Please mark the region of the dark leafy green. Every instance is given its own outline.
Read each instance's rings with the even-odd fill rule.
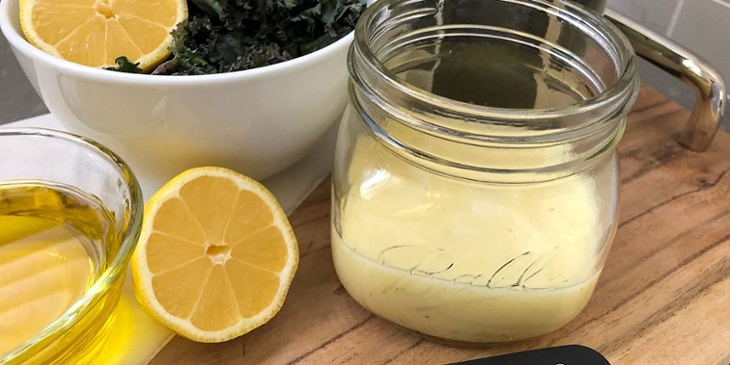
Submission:
[[[138,67],[139,63],[134,63],[127,59],[128,58],[123,56],[115,59],[117,66],[105,68],[105,69],[110,70],[129,73],[141,73],[142,69]]]
[[[172,32],[171,58],[157,67],[152,73],[157,74],[186,75],[211,74],[243,70],[269,65],[288,60],[310,53],[332,43],[353,30],[356,22],[364,7],[360,0],[189,0],[189,18]],[[119,62],[119,67],[113,68],[121,71],[127,65]]]

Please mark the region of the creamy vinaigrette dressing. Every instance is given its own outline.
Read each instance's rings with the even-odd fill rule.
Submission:
[[[368,139],[359,139],[349,171],[354,187],[340,205],[342,219],[333,226],[332,252],[338,276],[352,297],[374,313],[401,325],[432,336],[462,341],[491,342],[528,338],[557,329],[576,316],[589,300],[598,278],[595,268],[596,258],[608,237],[602,237],[599,227],[600,214],[594,185],[590,179],[580,175],[528,186],[504,185],[485,186],[442,177],[411,166]]]

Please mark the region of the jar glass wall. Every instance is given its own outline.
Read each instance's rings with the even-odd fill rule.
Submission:
[[[445,340],[472,342],[495,342],[517,340],[544,334],[563,326],[584,308],[594,289],[616,229],[618,193],[618,168],[616,148],[639,87],[631,49],[624,37],[598,15],[562,2],[489,0],[379,0],[361,16],[350,55],[350,101],[339,132],[333,175],[332,252],[338,276],[351,297],[374,313],[404,327]]]

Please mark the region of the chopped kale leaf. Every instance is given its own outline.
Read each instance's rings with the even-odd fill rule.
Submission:
[[[355,24],[365,6],[360,0],[189,0],[189,16],[187,21],[178,25],[177,29],[173,32],[172,57],[154,70],[155,74],[187,75],[208,74],[236,71],[265,66],[292,59],[315,51],[334,42],[354,29]],[[126,65],[118,62],[121,68]]]
[[[115,71],[130,73],[142,73],[142,69],[138,67],[139,63],[134,63],[127,59],[127,58],[123,56],[115,59],[117,66],[113,67],[108,67],[104,69]]]

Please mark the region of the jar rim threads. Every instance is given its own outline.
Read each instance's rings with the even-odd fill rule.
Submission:
[[[409,100],[416,108],[399,113],[397,109],[392,113],[401,121],[415,128],[444,136],[455,136],[473,143],[550,144],[607,129],[614,130],[620,127],[600,122],[626,113],[635,100],[638,81],[633,52],[630,43],[618,29],[600,15],[570,3],[535,0],[484,0],[493,3],[507,3],[511,6],[519,6],[531,12],[547,14],[562,27],[581,33],[601,48],[605,54],[588,56],[609,58],[603,61],[601,72],[614,74],[610,80],[595,80],[599,77],[594,70],[586,70],[588,79],[592,78],[595,95],[567,105],[535,108],[510,108],[473,104],[436,94],[405,82],[384,63],[382,58],[393,52],[389,48],[399,48],[398,42],[417,42],[414,37],[428,37],[473,36],[479,32],[505,30],[501,25],[492,26],[483,24],[445,24],[436,22],[438,34],[424,34],[423,30],[403,26],[438,16],[449,0],[435,2],[427,0],[378,0],[365,11],[357,25],[348,63],[353,82],[374,103],[379,104],[381,108],[393,108],[391,100],[400,98]],[[517,29],[512,35],[532,40],[535,47],[547,48],[557,57],[579,58],[561,45],[529,34]],[[514,126],[526,126],[518,135],[514,135]],[[559,127],[551,128],[555,120],[560,120]],[[581,61],[578,66],[585,68],[591,66]],[[431,7],[421,8],[426,2],[433,3]],[[512,126],[507,129],[493,128],[496,126]],[[609,62],[612,70],[604,69]],[[446,122],[459,119],[462,123]],[[384,93],[390,93],[390,97],[384,97]],[[494,38],[501,35],[486,35]]]

